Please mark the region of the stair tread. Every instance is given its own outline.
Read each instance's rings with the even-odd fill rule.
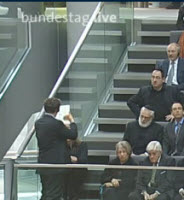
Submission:
[[[115,101],[113,102],[107,102],[103,104],[101,104],[99,105],[99,109],[114,110],[121,110],[119,109],[124,110],[129,110],[129,107],[128,107],[126,102],[121,102]]]
[[[90,87],[68,87],[70,88],[66,87],[61,87],[58,92],[59,93],[73,93],[71,92],[76,93],[92,93],[96,92],[96,88],[92,87],[88,88]]]
[[[103,46],[105,45],[96,45],[90,44],[92,45],[88,44],[86,44],[82,46],[81,50],[92,50],[97,51],[95,50],[100,51],[111,51],[112,50],[112,46],[108,45]]]
[[[162,59],[144,59],[140,58],[142,59],[127,59],[127,62],[125,63],[130,64],[156,64],[156,61],[159,60],[164,60]]]
[[[77,72],[74,71],[70,72],[67,76],[67,78],[72,79],[96,79],[97,77],[97,72],[89,72],[91,73],[87,72],[83,72],[85,71]]]
[[[100,124],[128,124],[126,123],[136,120],[133,118],[98,118],[98,117],[94,119],[94,122]],[[164,125],[168,123],[169,122],[163,122],[157,121],[159,124]]]
[[[156,37],[154,36],[159,37],[169,37],[170,35],[170,31],[137,31],[137,35],[140,36],[149,36]]]
[[[109,30],[105,31],[101,30],[91,30],[89,33],[89,35],[100,35],[104,36],[102,35],[109,36],[122,36],[122,31],[114,30]]]
[[[97,64],[98,63],[103,64],[108,63],[108,59],[104,58],[76,58],[74,62],[75,63],[93,63]]]
[[[107,156],[115,154],[115,150],[105,150],[101,149],[97,150],[90,150],[92,149],[88,150],[88,156]]]
[[[101,131],[98,131],[94,132],[87,136],[85,139],[86,142],[94,142],[92,141],[99,142],[116,142],[122,139],[124,134],[122,131],[122,133],[118,132],[107,132]]]
[[[151,45],[153,44],[147,45],[149,44],[145,45],[147,44],[137,44],[133,46],[129,46],[128,49],[128,51],[152,51],[150,52],[155,51],[162,51],[166,52],[167,45],[153,45],[155,44]]]
[[[115,74],[114,76],[114,80],[150,80],[151,77],[151,73],[137,72],[125,72],[127,73],[123,73]]]
[[[137,94],[137,93],[139,89],[140,88],[111,88],[110,91],[111,94]]]

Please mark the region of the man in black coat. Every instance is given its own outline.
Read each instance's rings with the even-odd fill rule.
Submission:
[[[165,80],[164,75],[162,70],[158,69],[152,72],[151,81],[151,85],[141,87],[136,95],[132,96],[128,101],[127,104],[131,110],[136,116],[138,118],[140,113],[140,109],[144,106],[146,105],[150,105],[155,112],[155,120],[162,121],[169,120],[173,118],[173,117],[170,113],[170,109],[173,103],[175,102],[179,102],[183,103],[184,101],[184,94],[180,92],[178,88],[176,87],[168,86],[164,84]]]
[[[56,164],[60,164],[71,163],[70,156],[67,148],[66,139],[75,139],[77,136],[77,127],[71,114],[67,115],[66,117],[70,122],[70,128],[66,127],[63,122],[55,118],[59,110],[61,104],[59,99],[55,98],[50,98],[45,100],[44,105],[45,113],[43,117],[36,121],[35,125],[36,135],[38,142],[39,152],[38,163]],[[63,183],[64,170],[58,169],[40,169],[40,174],[42,186],[42,195],[41,200],[58,200],[62,197]]]
[[[154,111],[151,110],[151,107],[146,105],[146,106],[141,108],[139,119],[128,123],[126,127],[125,134],[123,138],[123,140],[125,140],[129,142],[132,148],[133,154],[140,155],[147,155],[146,148],[146,147],[150,141],[159,141],[162,145],[162,142],[164,134],[163,126],[153,121],[154,117]]]
[[[174,102],[171,109],[171,113],[174,117],[174,119],[173,121],[168,123],[165,128],[165,131],[163,143],[163,150],[167,155],[178,156],[184,156],[184,121],[183,112],[184,114],[183,106],[180,104],[182,103]]]
[[[167,166],[175,166],[175,159],[170,157],[167,157],[162,154],[162,149],[161,144],[157,141],[151,141],[147,146],[147,151],[149,155],[149,157],[145,158],[141,165],[144,166],[155,166],[155,168],[151,170],[145,169],[139,170],[137,180],[136,186],[136,190],[129,195],[129,199],[132,200],[172,200],[173,198],[174,193],[173,182],[173,172],[169,170],[167,172]],[[166,169],[156,169],[157,166],[166,166]]]
[[[168,85],[172,85],[177,86],[180,90],[184,90],[184,59],[179,57],[180,52],[180,48],[179,44],[175,43],[172,43],[168,45],[167,50],[168,59],[166,59],[160,62],[157,62],[156,69],[160,69],[163,71],[165,79],[166,79],[166,84]],[[174,72],[171,81],[170,80],[168,84],[169,74],[173,67],[174,67]],[[173,61],[173,65],[172,63]]]

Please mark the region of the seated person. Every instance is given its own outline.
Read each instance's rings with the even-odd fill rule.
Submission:
[[[140,111],[141,108],[146,105],[150,105],[153,109],[155,112],[155,120],[161,121],[170,120],[172,119],[172,115],[170,115],[170,109],[173,103],[175,102],[179,102],[183,103],[184,101],[184,94],[181,93],[177,87],[168,86],[165,84],[165,80],[163,71],[161,69],[157,69],[152,72],[151,81],[151,85],[144,86],[140,88],[137,94],[133,96],[128,100],[127,104],[132,112],[136,115],[137,119],[139,117]]]
[[[140,169],[138,173],[137,181],[136,185],[136,189],[134,192],[130,193],[129,198],[131,200],[157,200],[155,199],[162,200],[172,200],[174,191],[172,188],[173,174],[169,171],[157,169],[147,170],[149,169]],[[174,158],[163,156],[161,144],[157,141],[151,141],[147,146],[147,151],[149,155],[149,156],[145,158],[141,165],[144,166],[175,166],[175,160]]]
[[[165,131],[163,143],[163,150],[167,155],[176,156],[184,156],[184,119],[183,115],[184,111],[182,104],[178,102],[172,104],[171,113],[173,115],[174,119],[173,121],[168,123],[165,128]]]
[[[175,195],[174,200],[180,200],[184,199],[184,171],[182,170],[183,171],[177,170],[179,171],[175,171]],[[182,159],[178,161],[177,166],[180,167],[184,167],[184,159]]]
[[[128,169],[105,169],[105,170],[102,176],[102,181],[100,182],[104,185],[103,194],[103,200],[127,200],[129,193],[134,189],[135,183],[136,174],[136,170]],[[137,165],[137,163],[131,158],[132,150],[130,144],[126,141],[121,141],[116,144],[116,153],[117,157],[108,163],[111,165]]]
[[[129,142],[132,148],[133,154],[140,155],[147,155],[146,148],[146,147],[150,141],[158,141],[161,143],[162,143],[164,132],[163,127],[159,124],[153,121],[154,117],[154,112],[151,107],[146,105],[146,106],[141,108],[139,119],[128,123],[126,127],[125,134],[123,140]]]
[[[163,71],[165,79],[167,85],[173,85],[177,86],[179,90],[184,90],[184,59],[179,57],[181,49],[179,44],[175,43],[170,43],[167,48],[167,52],[168,58],[160,62],[157,62],[156,69],[160,69]]]
[[[66,184],[66,186],[65,199],[67,195],[68,196],[68,200],[78,200],[81,192],[81,187],[84,182],[85,178],[87,175],[87,169],[81,168],[72,168],[74,169],[70,169],[66,177],[67,186]],[[71,163],[76,164],[86,164],[88,161],[88,148],[86,143],[81,141],[78,139],[74,140],[68,139],[67,141],[67,145],[70,153]]]

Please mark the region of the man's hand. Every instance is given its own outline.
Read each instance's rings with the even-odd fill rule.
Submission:
[[[184,197],[184,189],[182,188],[179,189],[179,194],[180,194],[183,199]]]
[[[159,194],[156,192],[154,193],[149,196],[149,200],[155,200],[158,196]]]
[[[70,121],[70,123],[73,123],[74,121],[74,119],[71,113],[67,114],[69,115],[64,116],[64,119]]]
[[[119,187],[119,180],[117,179],[112,179],[111,182],[112,183],[114,187]]]
[[[171,121],[171,123],[174,119],[174,116],[170,114],[165,116],[166,121]]]
[[[143,192],[144,200],[149,200],[150,199],[150,195],[145,191]]]
[[[104,184],[106,185],[104,186],[109,187],[113,187],[113,184],[110,182],[108,182]]]
[[[72,164],[73,163],[77,163],[78,162],[78,158],[75,156],[70,156]]]

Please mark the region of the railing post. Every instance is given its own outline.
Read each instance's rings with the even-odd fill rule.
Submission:
[[[18,196],[17,191],[17,169],[14,169],[14,162],[16,162],[12,159],[7,159],[9,160],[5,160],[4,177],[4,194],[5,200],[17,200],[17,194]]]

